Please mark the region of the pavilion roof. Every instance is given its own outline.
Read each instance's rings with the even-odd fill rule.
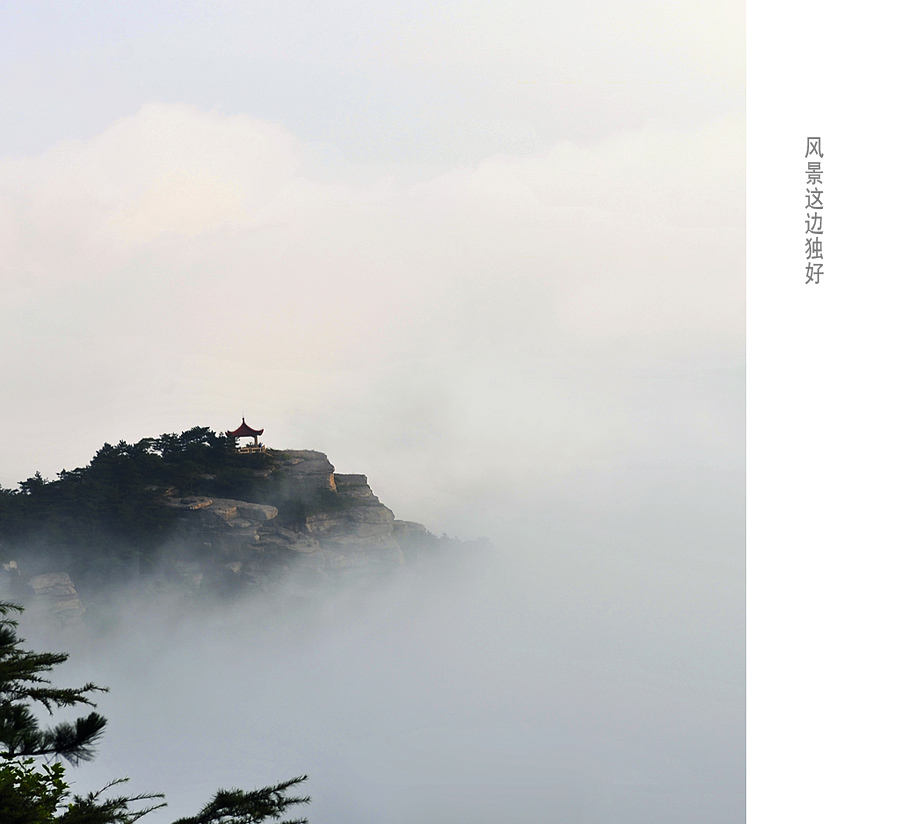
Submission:
[[[230,437],[253,437],[261,435],[264,430],[262,429],[257,430],[247,425],[244,419],[242,417],[242,423],[235,431],[226,431],[226,435]]]

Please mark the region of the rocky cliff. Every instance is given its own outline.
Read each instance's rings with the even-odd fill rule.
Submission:
[[[153,574],[202,587],[225,590],[250,586],[265,587],[282,577],[289,568],[303,571],[310,583],[330,577],[388,572],[404,564],[403,544],[411,545],[412,535],[419,539],[429,534],[422,526],[396,521],[392,512],[375,497],[364,475],[334,473],[334,467],[323,453],[308,450],[270,451],[273,468],[257,472],[261,482],[255,494],[268,502],[254,502],[214,497],[169,495],[168,505],[178,512],[178,525],[157,561]]]
[[[414,568],[446,554],[446,550],[465,554],[465,543],[432,535],[419,523],[399,520],[373,493],[364,474],[338,474],[324,453],[308,450],[267,451],[264,462],[258,458],[236,473],[232,462],[229,476],[208,473],[193,477],[195,491],[188,494],[176,487],[148,486],[150,505],[168,512],[167,527],[159,544],[145,549],[124,563],[110,550],[80,554],[82,575],[52,559],[36,569],[32,557],[17,565],[14,554],[5,559],[0,574],[0,596],[23,602],[51,623],[76,628],[98,594],[97,581],[112,580],[104,565],[116,564],[118,582],[137,583],[147,591],[180,597],[227,596],[249,591],[270,591],[290,580],[293,592],[310,594],[325,584],[390,574],[405,566]],[[142,516],[133,496],[123,499],[138,520]],[[201,493],[205,490],[233,489],[233,498]]]

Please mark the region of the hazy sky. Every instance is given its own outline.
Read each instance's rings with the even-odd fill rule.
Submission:
[[[3,353],[3,485],[85,464],[101,444],[205,425],[221,431],[246,418],[271,446],[321,449],[342,472],[366,472],[376,493],[398,515],[465,538],[485,533],[498,542],[519,594],[541,592],[542,632],[532,636],[514,621],[504,629],[527,661],[531,636],[548,649],[581,620],[574,644],[521,711],[577,687],[584,712],[596,702],[626,719],[669,718],[666,734],[636,736],[627,758],[640,786],[666,781],[681,805],[668,821],[737,821],[741,804],[744,337],[744,9],[742,3],[561,3],[8,3],[0,5],[0,339]],[[683,767],[640,771],[667,745],[677,751],[694,722],[714,734],[672,756]],[[500,734],[506,744],[554,729],[552,721],[515,726],[515,701]],[[525,669],[521,662],[506,668],[500,681],[514,693]],[[699,812],[688,800],[720,787],[724,796]],[[563,752],[577,723],[569,717],[551,746]],[[626,685],[645,678],[657,688],[635,699]],[[704,714],[710,689],[721,697],[722,716]],[[623,751],[614,747],[590,758],[614,765]],[[337,808],[321,800],[316,822]],[[625,721],[613,739],[629,740]]]
[[[527,441],[532,449],[621,450],[629,437],[644,440],[691,404],[703,403],[701,430],[734,425],[699,396],[645,425],[630,418],[660,414],[636,398],[631,359],[667,370],[672,359],[715,360],[714,370],[739,365],[743,330],[743,6],[683,3],[409,6],[209,3],[163,4],[4,4],[0,10],[0,256],[4,347],[5,429],[9,434],[0,480],[8,486],[39,469],[48,474],[86,462],[103,440],[131,439],[202,423],[222,431],[245,415],[274,445],[318,447],[354,463],[349,470],[379,471],[361,451],[496,449]]]

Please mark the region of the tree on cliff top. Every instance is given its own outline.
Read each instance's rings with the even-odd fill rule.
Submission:
[[[65,779],[65,767],[59,762],[36,765],[35,757],[63,758],[73,764],[93,758],[95,745],[106,725],[106,719],[93,711],[71,723],[63,722],[42,730],[33,711],[39,705],[51,713],[56,709],[82,705],[95,706],[91,696],[107,690],[91,683],[75,688],[52,687],[46,674],[69,657],[63,653],[39,653],[22,649],[16,621],[10,615],[22,611],[18,605],[0,602],[0,824],[129,824],[164,805],[160,794],[143,794],[132,796],[109,796],[107,791],[128,779],[114,780],[101,790],[82,796],[71,794]],[[181,819],[175,824],[261,824],[269,821],[281,824],[307,824],[307,819],[286,821],[281,817],[292,806],[309,803],[309,797],[292,796],[291,791],[307,778],[302,775],[278,784],[251,791],[220,790],[198,815]]]
[[[176,490],[182,495],[208,495],[260,502],[271,484],[255,474],[273,467],[273,457],[264,453],[238,454],[228,438],[205,427],[195,427],[179,434],[166,434],[132,443],[103,444],[88,466],[60,471],[56,480],[46,479],[39,473],[19,483],[18,490],[0,489],[0,559],[16,558],[32,575],[62,567],[83,581],[104,583],[131,576],[137,564],[152,563],[154,554],[175,525],[176,513],[167,504],[167,491]]]

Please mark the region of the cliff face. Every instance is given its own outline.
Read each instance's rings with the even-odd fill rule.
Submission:
[[[165,530],[157,534],[138,551],[118,552],[108,544],[80,550],[81,555],[48,555],[38,566],[26,552],[21,571],[12,553],[0,570],[0,596],[25,602],[52,623],[65,627],[77,627],[96,598],[104,599],[120,583],[139,584],[143,590],[167,596],[233,595],[248,591],[269,591],[289,581],[294,594],[311,594],[325,583],[390,574],[405,564],[423,568],[433,562],[465,557],[467,550],[482,551],[487,544],[481,540],[467,544],[430,534],[421,524],[400,520],[374,495],[364,474],[338,474],[324,453],[308,450],[268,451],[263,462],[258,455],[244,465],[231,459],[218,474],[193,472],[193,495],[154,485],[137,486],[119,501],[129,516],[119,527],[144,523],[142,506],[154,506],[156,514],[164,513]],[[75,558],[81,565],[67,569],[66,558]],[[217,497],[225,490],[231,490],[232,497]],[[42,549],[37,538],[30,548]],[[96,502],[88,497],[84,507]]]
[[[309,450],[269,451],[275,466],[257,473],[265,503],[202,496],[170,497],[167,504],[178,511],[178,526],[158,560],[154,573],[165,579],[178,581],[194,588],[209,588],[226,591],[250,586],[265,587],[282,577],[291,568],[311,584],[330,578],[388,572],[404,564],[403,543],[411,545],[410,537],[428,535],[423,526],[396,521],[393,514],[373,493],[364,475],[337,474],[325,454]]]
[[[65,573],[49,573],[23,578],[20,574],[16,560],[0,564],[0,600],[15,603],[27,602],[30,608],[29,612],[35,616],[38,622],[53,628],[76,629],[81,626],[85,609],[69,575]]]

